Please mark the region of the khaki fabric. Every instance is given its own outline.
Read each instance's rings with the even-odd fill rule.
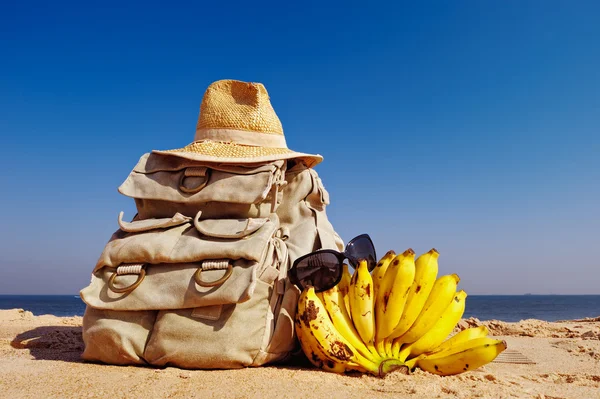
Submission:
[[[281,304],[276,304],[279,308],[275,307],[270,314],[274,315],[278,318],[269,321],[273,324],[273,334],[265,350],[261,350],[259,355],[254,362],[258,365],[271,361],[271,359],[276,360],[282,354],[286,354],[292,351],[295,346],[295,332],[294,321],[300,293],[299,289],[287,280],[286,285],[286,289]]]
[[[177,212],[173,217],[154,219],[147,219],[128,222],[123,221],[124,212],[120,212],[118,222],[121,231],[128,233],[134,233],[143,232],[155,229],[163,229],[181,225],[192,220],[192,218],[181,214]]]
[[[122,365],[129,364],[146,364],[143,355],[145,346],[156,319],[157,311],[124,312],[107,310],[101,310],[88,306],[84,315],[82,332],[85,349],[82,355],[82,359]]]
[[[265,202],[257,204],[243,204],[233,203],[209,202],[201,205],[204,217],[209,218],[257,218],[266,217],[272,212],[273,206],[270,195]],[[160,218],[169,218],[176,213],[180,213],[189,217],[194,217],[198,210],[200,204],[192,203],[179,203],[163,200],[156,200],[142,199],[134,198],[139,219]]]
[[[230,277],[217,290],[210,287],[201,287],[194,280],[194,275],[201,265],[192,263],[162,264],[149,266],[142,284],[130,293],[116,293],[110,290],[107,285],[111,276],[115,273],[114,269],[104,268],[95,274],[92,283],[81,292],[82,298],[86,303],[99,309],[128,310],[169,309],[188,308],[235,303],[248,300],[252,296],[257,280],[255,262],[239,261],[234,263],[233,271]],[[123,275],[117,277],[116,282],[117,287],[128,287],[136,281],[138,275]],[[225,270],[210,270],[201,272],[204,280],[208,281],[216,281],[225,274]]]
[[[122,194],[134,198],[138,212],[138,219],[161,218],[171,218],[176,212],[193,218],[201,208],[205,218],[223,218],[268,217],[282,200],[281,186],[285,184],[286,163],[282,160],[267,164],[241,165],[201,163],[178,157],[149,153],[143,155],[133,170],[119,189]],[[202,187],[197,193],[181,192],[180,185],[189,190]]]
[[[285,227],[289,236],[286,242],[290,256],[291,262],[303,255],[318,249],[334,249],[342,251],[344,247],[341,239],[334,230],[326,215],[326,207],[329,203],[329,196],[316,172],[300,164],[290,170],[286,176],[288,182],[283,191],[283,200],[277,211],[281,225]],[[317,220],[321,220],[321,225],[317,226]]]
[[[247,302],[225,306],[219,319],[214,321],[196,319],[191,314],[193,309],[184,309],[159,312],[153,331],[143,356],[149,363],[159,366],[171,365],[186,368],[237,368],[251,365],[259,353],[267,325],[264,322],[269,307],[270,285],[260,283],[251,299]]]
[[[256,204],[265,201],[268,195],[284,181],[284,160],[257,166],[212,164],[199,163],[181,158],[156,154],[144,154],[125,182],[119,188],[119,192],[130,197],[148,200],[152,199],[182,203],[192,203],[221,202],[244,204]],[[187,191],[203,187],[196,192],[181,192],[182,185]]]
[[[263,227],[249,235],[243,237],[231,239],[223,239],[219,230],[209,235],[207,229],[200,233],[192,222],[186,222],[177,226],[161,229],[154,229],[150,228],[144,232],[136,234],[126,233],[120,230],[115,233],[101,255],[94,272],[105,266],[116,267],[124,263],[172,263],[193,262],[206,259],[246,259],[258,262],[264,257],[267,246],[279,227],[277,215],[273,213],[272,220],[264,223]],[[222,222],[228,223],[229,219]]]
[[[264,164],[238,165],[201,163],[160,154],[145,154],[120,188],[121,192],[135,199],[138,213],[129,223],[119,216],[117,230],[106,245],[93,270],[91,284],[80,292],[87,306],[83,332],[85,344],[83,359],[113,364],[147,364],[157,366],[171,365],[186,368],[234,368],[260,365],[285,360],[297,346],[293,323],[300,291],[287,279],[287,272],[296,258],[319,248],[343,249],[343,243],[329,222],[325,211],[329,201],[329,196],[316,172],[301,163],[278,161]],[[214,287],[199,286],[197,279],[200,274],[203,281],[213,282],[225,277],[229,266],[232,272],[225,281]],[[126,289],[137,281],[141,281],[134,290]]]

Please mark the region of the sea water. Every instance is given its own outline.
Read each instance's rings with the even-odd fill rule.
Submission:
[[[466,310],[463,318],[476,317],[482,320],[496,319],[510,322],[531,318],[549,321],[566,320],[600,316],[600,295],[482,295],[468,295],[466,302]],[[35,315],[48,314],[59,316],[83,316],[85,305],[78,295],[38,296],[0,295],[0,309],[7,309],[20,308],[30,311]]]

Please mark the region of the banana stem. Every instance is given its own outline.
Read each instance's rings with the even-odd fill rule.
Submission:
[[[404,363],[399,361],[396,359],[386,359],[380,363],[379,368],[379,377],[383,377],[391,372],[398,371],[404,374],[409,374],[410,369]]]

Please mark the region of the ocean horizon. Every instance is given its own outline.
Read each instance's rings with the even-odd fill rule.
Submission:
[[[515,322],[525,319],[537,319],[547,321],[570,320],[596,317],[600,316],[600,295],[571,295],[551,294],[547,295],[527,294],[525,295],[468,295],[466,303],[466,308],[463,318],[475,317],[481,320],[489,320],[493,319],[511,322]],[[85,309],[85,304],[78,295],[0,295],[0,309],[11,309],[18,308],[30,311],[35,315],[49,314],[62,317],[69,316],[83,316]]]

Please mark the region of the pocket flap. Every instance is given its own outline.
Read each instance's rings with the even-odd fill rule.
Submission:
[[[121,230],[132,233],[147,231],[155,229],[161,229],[168,228],[180,225],[190,221],[193,218],[177,213],[171,218],[149,219],[138,220],[130,222],[123,221],[124,212],[119,212],[118,222]]]
[[[197,230],[202,234],[206,236],[220,238],[239,238],[244,237],[253,233],[262,227],[269,219],[267,218],[230,219],[211,219],[199,220],[196,217],[194,224]]]
[[[179,203],[195,203],[220,202],[244,204],[258,204],[266,201],[274,186],[283,182],[285,170],[285,161],[280,160],[258,165],[239,165],[197,162],[170,156],[152,153],[144,155],[119,188],[119,192],[126,196],[138,199],[167,201]]]
[[[81,291],[81,296],[85,303],[96,308],[118,310],[135,310],[193,308],[207,306],[216,306],[242,302],[248,300],[253,294],[257,281],[257,263],[246,260],[238,260],[233,262],[232,273],[223,283],[212,287],[205,287],[197,284],[195,277],[203,262],[170,264],[145,265],[145,277],[141,280],[139,274],[127,274],[119,275],[117,269],[105,267],[94,274],[90,285]],[[201,272],[202,281],[216,281],[223,277],[226,271],[222,270],[206,270]],[[123,292],[114,291],[111,287],[111,280],[114,287],[123,288],[134,286],[134,289]],[[142,281],[139,285],[135,285],[138,280]]]
[[[210,231],[214,235],[206,235],[198,230],[187,217],[177,218],[181,223],[168,227],[164,227],[170,219],[150,219],[131,223],[145,222],[152,227],[140,232],[129,232],[122,230],[118,230],[107,244],[96,265],[94,272],[106,266],[111,267],[117,267],[123,264],[154,264],[163,263],[167,264],[197,262],[209,259],[220,259],[224,258],[233,260],[244,259],[256,262],[260,262],[264,256],[267,245],[271,240],[279,226],[279,222],[276,214],[271,214],[269,218],[255,220],[249,228],[254,228],[253,234],[247,233],[238,237],[239,230],[232,230],[227,237],[224,231],[225,226],[234,226],[240,223],[238,219],[207,219],[200,222],[205,231]],[[223,235],[218,236],[210,229],[211,225],[220,226],[216,230]],[[250,223],[243,219],[242,225]],[[153,227],[162,224],[161,228]]]
[[[81,291],[81,297],[86,304],[95,308],[127,311],[144,310],[197,308],[215,306],[209,314],[203,314],[205,318],[217,316],[217,306],[245,302],[254,295],[255,288],[261,285],[270,287],[287,272],[288,252],[284,243],[279,237],[272,237],[265,242],[256,239],[273,223],[269,221],[253,235],[247,238],[227,241],[237,242],[240,249],[238,255],[246,253],[244,257],[234,260],[229,257],[220,259],[213,254],[205,260],[194,262],[124,265],[116,267],[105,266],[94,271],[90,285]],[[255,256],[247,252],[247,248],[261,246],[256,252],[262,254],[260,261],[247,258]],[[210,248],[215,244],[196,238],[196,244],[200,243],[200,248]],[[177,250],[173,250],[170,259],[177,255]],[[149,233],[141,233],[136,236],[143,236]],[[192,226],[189,231],[196,231]]]

